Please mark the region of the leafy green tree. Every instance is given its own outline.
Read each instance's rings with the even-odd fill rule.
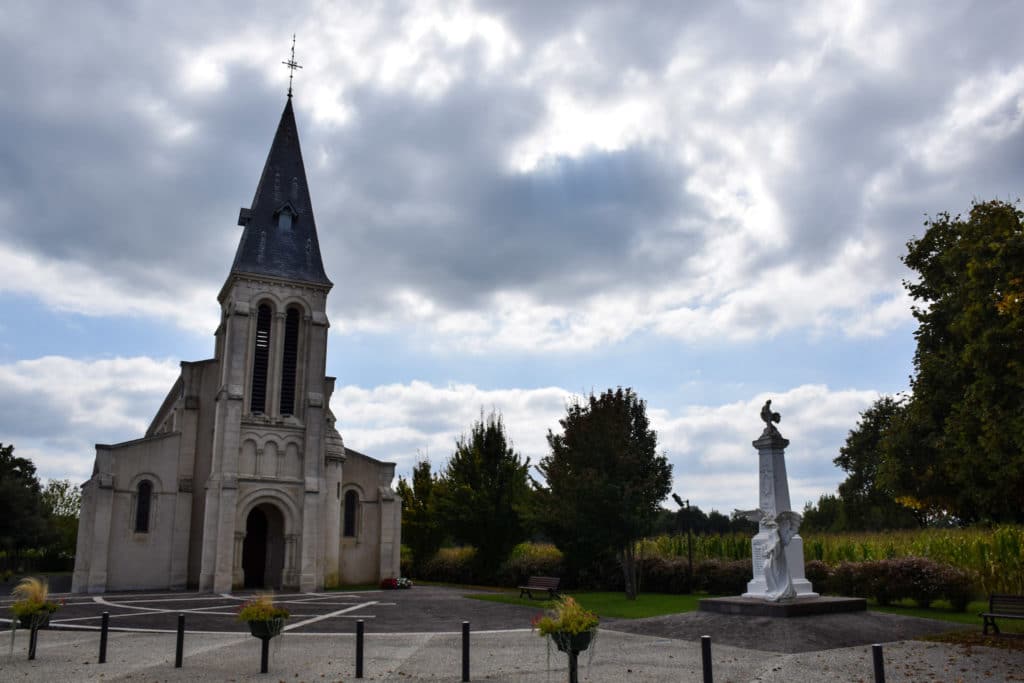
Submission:
[[[645,403],[630,389],[620,388],[567,405],[567,416],[560,420],[562,434],[547,433],[551,454],[542,459],[539,469],[548,486],[539,490],[538,516],[550,537],[565,554],[567,569],[574,578],[613,552],[622,564],[627,599],[635,599],[638,591],[635,551],[636,542],[649,532],[671,487],[672,469],[666,457],[657,453],[657,435],[649,426]]]
[[[883,460],[882,441],[893,422],[906,410],[905,403],[891,396],[882,396],[863,412],[857,426],[851,431],[833,462],[849,475],[838,487],[839,503],[838,514],[827,529],[833,531],[863,531],[917,527],[921,524],[914,511],[896,501],[893,491],[879,480],[878,472]]]
[[[975,203],[966,219],[944,213],[926,221],[925,236],[910,241],[903,261],[918,277],[903,284],[915,301],[913,313],[918,322],[911,396],[904,411],[894,416],[883,440],[884,453],[877,480],[926,518],[948,513],[963,521],[1024,522],[1021,494],[1024,489],[1024,319],[1020,314],[1021,280],[1024,269],[1024,213],[1013,204],[1000,201]]]
[[[514,546],[526,538],[525,512],[531,501],[532,491],[528,481],[529,459],[524,460],[513,449],[506,435],[501,415],[495,412],[485,417],[481,411],[481,418],[472,427],[469,434],[458,438],[455,451],[435,487],[437,510],[446,530],[455,540],[475,546],[478,579],[491,579]]]
[[[75,555],[81,498],[81,490],[66,479],[49,480],[41,492],[42,504],[48,519],[52,538],[51,547],[59,556],[69,558]]]
[[[403,503],[402,528],[402,540],[411,549],[413,567],[418,570],[431,558],[441,545],[444,533],[436,508],[435,489],[437,478],[431,471],[431,463],[424,459],[416,463],[412,471],[411,484],[403,478],[399,478],[397,489]]]
[[[28,459],[14,456],[14,445],[0,446],[0,548],[12,555],[18,555],[23,549],[40,548],[47,544],[50,536],[46,511],[43,501],[41,487],[37,477],[35,465]]]

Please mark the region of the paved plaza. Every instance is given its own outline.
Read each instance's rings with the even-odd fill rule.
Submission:
[[[461,621],[471,621],[471,680],[541,682],[565,680],[565,655],[547,649],[545,641],[528,629],[529,620],[538,609],[466,599],[465,590],[420,586],[407,591],[370,591],[280,595],[277,600],[293,613],[285,634],[271,642],[269,674],[259,675],[259,644],[234,617],[240,605],[250,594],[132,593],[98,596],[68,596],[53,622],[54,628],[40,633],[36,661],[27,662],[27,632],[17,630],[12,656],[8,639],[0,653],[0,681],[352,681],[355,669],[355,620],[362,619],[366,626],[364,673],[367,680],[459,681],[461,677]],[[913,640],[917,636],[951,629],[948,623],[875,613],[782,619],[739,617],[698,612],[639,620],[604,620],[591,660],[581,655],[580,681],[701,681],[700,635],[711,635],[714,681],[800,683],[804,681],[873,681],[870,642],[884,642],[887,681],[1024,681],[1024,652],[980,647],[967,648]],[[187,626],[183,669],[173,668],[177,614],[185,613]],[[97,664],[100,614],[111,612],[107,664]],[[3,613],[10,601],[0,601]]]

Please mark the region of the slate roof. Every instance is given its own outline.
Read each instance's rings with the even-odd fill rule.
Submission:
[[[324,270],[290,95],[283,112],[251,206],[240,210],[239,223],[244,229],[230,272],[270,276],[332,286]]]

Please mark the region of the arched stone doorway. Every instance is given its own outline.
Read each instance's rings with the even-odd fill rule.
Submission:
[[[281,589],[282,585],[282,577],[285,556],[283,515],[277,507],[269,503],[263,503],[253,508],[247,516],[245,537],[242,552],[242,567],[245,587],[258,589],[269,588]]]

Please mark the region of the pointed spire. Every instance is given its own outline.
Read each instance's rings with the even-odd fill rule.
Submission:
[[[320,284],[331,285],[324,271],[292,104],[291,96],[286,103],[251,206],[240,210],[239,222],[244,228],[232,268],[232,273],[247,273]]]

